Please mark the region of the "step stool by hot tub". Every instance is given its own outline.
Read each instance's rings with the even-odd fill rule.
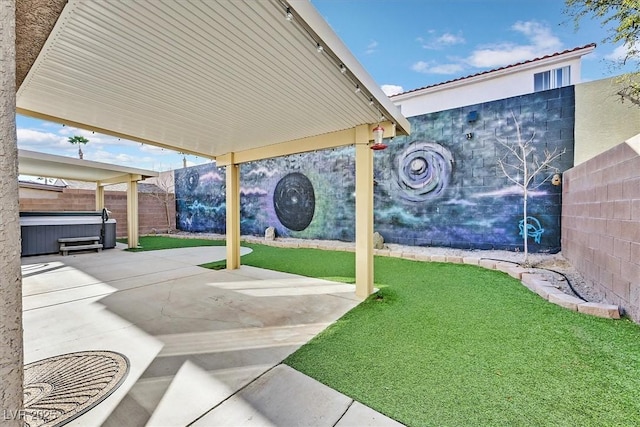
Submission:
[[[75,251],[96,250],[99,252],[103,249],[103,244],[98,242],[101,240],[99,236],[89,236],[87,237],[80,237],[60,238],[58,239],[59,247],[59,252],[64,256],[68,255],[69,251]]]
[[[101,244],[104,249],[114,248],[116,244],[116,219],[103,219],[101,211],[74,211],[72,212],[20,212],[20,221],[22,237],[22,256],[26,256],[57,253],[62,252],[61,245],[67,246],[67,242],[59,242],[59,239],[74,239],[101,236],[104,222],[104,236],[101,241],[94,241],[87,243],[91,245]],[[86,249],[98,249],[96,247]]]

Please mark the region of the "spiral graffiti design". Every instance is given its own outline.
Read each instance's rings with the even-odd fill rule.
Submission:
[[[447,187],[449,183],[453,169],[453,157],[449,150],[437,143],[423,142],[414,142],[397,156],[397,182],[402,191],[401,196],[410,201],[418,202],[428,200],[440,196]]]
[[[273,198],[274,206],[277,217],[284,226],[295,231],[301,231],[307,228],[312,221],[315,210],[315,195],[313,186],[310,180],[303,174],[296,172],[284,176],[276,185]]]
[[[185,179],[186,183],[186,187],[190,192],[194,192],[195,190],[198,186],[200,178],[199,174],[196,169],[192,170],[186,175]]]

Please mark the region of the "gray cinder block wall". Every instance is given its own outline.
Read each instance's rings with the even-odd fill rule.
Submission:
[[[33,190],[28,193],[21,188],[20,203],[20,211],[50,211],[54,212],[73,211],[90,211],[95,210],[95,190],[65,189],[61,191]],[[175,231],[175,199],[174,194],[170,194],[168,199],[170,226],[167,220],[166,208],[162,200],[150,194],[139,192],[138,197],[139,219],[139,231],[140,235],[153,234],[154,230],[158,233],[166,233],[168,228]],[[127,237],[127,196],[125,191],[105,191],[105,206],[111,213],[111,217],[116,219],[116,233],[118,237]]]
[[[562,219],[562,252],[569,262],[578,269],[593,288],[606,298],[607,302],[620,305],[634,321],[640,322],[640,135],[631,139],[571,169],[564,174]]]

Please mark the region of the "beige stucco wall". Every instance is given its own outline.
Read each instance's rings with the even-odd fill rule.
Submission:
[[[620,85],[616,83],[616,77],[579,84],[575,86],[575,137],[574,164],[578,165],[620,144],[626,140],[640,133],[640,106],[628,101],[622,102],[618,94]]]
[[[23,406],[23,340],[22,317],[22,286],[20,260],[20,232],[18,212],[18,190],[17,179],[18,175],[15,109],[15,0],[0,0],[0,171],[0,235],[0,401],[0,425],[10,427],[24,425],[18,414]]]
[[[16,20],[15,40],[16,48],[16,87],[20,86],[37,57],[41,49],[54,26],[62,10],[66,4],[68,0],[18,0],[16,4],[15,20]]]

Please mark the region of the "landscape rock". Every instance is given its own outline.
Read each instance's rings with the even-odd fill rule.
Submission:
[[[620,312],[619,307],[616,305],[588,302],[586,303],[582,303],[578,305],[578,312],[595,316],[599,317],[615,319],[620,319]]]
[[[578,298],[562,293],[549,294],[548,300],[552,303],[563,307],[573,311],[577,311],[580,304],[584,303],[584,301]]]
[[[543,298],[547,300],[549,300],[549,296],[552,294],[560,295],[558,294],[566,295],[559,289],[552,286],[535,286],[534,291],[535,292]]]
[[[379,233],[378,232],[374,232],[373,237],[373,245],[374,249],[383,249],[384,247],[384,240],[383,236]]]
[[[268,227],[265,231],[265,240],[269,240],[271,241],[275,239],[275,228],[273,227]]]
[[[494,260],[484,259],[480,259],[479,263],[478,265],[485,268],[490,269],[495,269],[496,267],[496,263]]]

